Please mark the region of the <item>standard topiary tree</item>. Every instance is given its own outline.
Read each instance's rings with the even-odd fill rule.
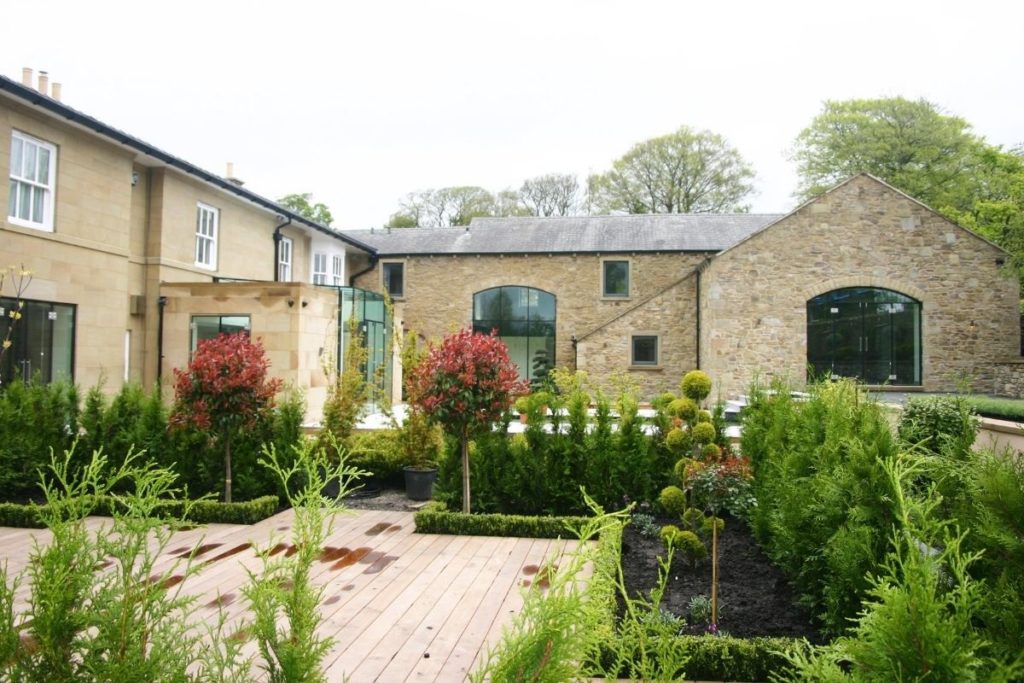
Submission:
[[[495,334],[485,335],[465,329],[446,337],[437,345],[431,347],[427,355],[409,378],[407,389],[410,402],[422,411],[430,421],[440,424],[447,433],[459,440],[462,466],[463,512],[471,511],[470,488],[469,443],[471,438],[490,429],[510,407],[517,396],[528,391],[527,384],[519,380],[518,372],[509,359],[506,346]]]
[[[699,404],[709,395],[712,387],[712,382],[709,376],[703,372],[698,370],[694,370],[687,373],[683,378],[681,382],[681,390],[682,394]]]
[[[247,333],[241,332],[232,335],[223,334],[214,339],[200,341],[191,363],[186,370],[175,369],[175,402],[170,419],[171,425],[178,427],[190,426],[211,431],[210,439],[223,449],[225,481],[224,494],[225,502],[232,502],[231,443],[243,431],[259,429],[273,418],[274,396],[281,387],[281,379],[267,377],[269,362],[259,341],[251,341]]]

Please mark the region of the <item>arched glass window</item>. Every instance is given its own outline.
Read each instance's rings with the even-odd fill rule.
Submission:
[[[809,371],[814,377],[853,377],[867,384],[920,385],[922,364],[921,323],[921,302],[889,289],[855,287],[833,290],[807,301],[807,348]]]
[[[556,297],[552,294],[535,288],[516,286],[501,286],[477,292],[473,298],[473,329],[488,335],[494,329],[508,347],[510,358],[519,368],[520,377],[526,380],[532,380],[544,377],[555,362]]]

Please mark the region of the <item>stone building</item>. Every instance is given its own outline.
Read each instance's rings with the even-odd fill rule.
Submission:
[[[871,176],[857,176],[787,215],[667,215],[476,219],[467,228],[343,231],[317,224],[243,187],[230,170],[222,178],[65,105],[42,73],[37,84],[27,69],[20,84],[0,76],[0,162],[8,163],[9,191],[0,229],[0,264],[21,264],[34,273],[10,347],[0,358],[0,383],[36,375],[47,381],[63,377],[115,391],[127,380],[169,387],[173,368],[185,367],[199,339],[241,329],[264,341],[274,374],[307,391],[309,422],[317,422],[328,385],[344,354],[348,319],[355,317],[372,350],[366,376],[396,379],[390,295],[397,320],[429,339],[463,326],[499,331],[525,378],[556,366],[582,369],[607,386],[620,371],[632,377],[645,396],[676,387],[682,374],[697,366],[712,374],[722,395],[738,394],[755,377],[785,376],[800,383],[810,374],[854,376],[870,383],[924,390],[953,389],[966,376],[979,391],[1018,392],[1024,384],[1020,345],[1017,281],[1005,270],[1006,253]],[[0,339],[7,337],[14,295],[9,282],[0,293]]]
[[[317,415],[327,382],[322,361],[343,346],[337,321],[344,301],[362,297],[349,286],[353,253],[370,254],[373,249],[245,189],[229,170],[224,178],[206,171],[65,105],[42,72],[36,84],[27,68],[21,84],[0,76],[0,163],[6,164],[10,191],[0,225],[0,265],[16,264],[34,273],[24,293],[23,318],[13,327],[12,345],[0,362],[0,382],[37,376],[46,381],[67,377],[86,388],[102,382],[108,391],[116,391],[126,381],[170,383],[173,368],[185,367],[198,341],[226,331],[246,330],[263,340],[276,375],[308,389],[311,415]],[[0,294],[0,339],[6,338],[15,301],[10,280]],[[378,335],[379,352],[386,348],[383,300],[377,295],[380,319],[365,323]]]
[[[953,390],[966,378],[978,391],[993,392],[997,374],[1020,367],[1019,290],[1002,250],[870,175],[858,175],[786,215],[670,215],[476,219],[466,228],[351,231],[346,233],[375,248],[373,269],[356,277],[358,287],[391,292],[402,325],[430,338],[462,325],[499,332],[525,377],[548,365],[579,368],[607,386],[615,372],[625,371],[647,396],[676,388],[682,373],[697,367],[710,373],[723,397],[743,392],[755,378],[784,377],[799,383],[812,376],[854,376],[871,385],[925,391]]]

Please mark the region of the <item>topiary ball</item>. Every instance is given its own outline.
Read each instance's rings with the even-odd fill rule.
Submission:
[[[722,456],[722,449],[717,445],[713,443],[707,443],[701,449],[701,456],[706,461],[716,461]]]
[[[710,411],[706,410],[700,410],[697,415],[696,422],[707,423],[712,423],[712,415]]]
[[[686,500],[685,493],[678,486],[668,486],[663,489],[659,496],[658,501],[663,510],[668,514],[674,516],[680,516],[686,508]]]
[[[710,535],[713,529],[717,528],[717,534],[721,534],[724,530],[725,526],[725,522],[723,518],[711,516],[703,519],[701,523],[701,526],[703,533]]]
[[[669,431],[665,438],[666,446],[674,450],[685,450],[689,445],[690,437],[685,431],[677,427]]]
[[[674,525],[667,525],[662,527],[659,535],[667,548],[675,547],[675,538],[680,533],[680,529]]]
[[[710,377],[704,372],[698,370],[694,370],[687,373],[683,378],[681,384],[681,391],[683,395],[697,402],[704,400],[710,393],[712,385]]]
[[[672,401],[667,408],[670,415],[683,419],[689,422],[694,420],[697,414],[698,408],[697,404],[692,399],[686,398],[680,398]]]
[[[673,547],[682,553],[682,554],[691,565],[695,565],[697,562],[706,558],[708,554],[707,548],[701,539],[692,531],[678,531],[672,540]]]
[[[694,425],[691,429],[691,437],[695,443],[702,444],[709,444],[713,442],[717,436],[717,432],[714,426],[710,423],[702,422]]]
[[[687,467],[694,461],[688,457],[683,457],[674,464],[673,472],[679,481],[685,484],[687,477]]]
[[[677,397],[670,392],[665,392],[654,398],[651,402],[652,408],[659,410],[665,410]]]

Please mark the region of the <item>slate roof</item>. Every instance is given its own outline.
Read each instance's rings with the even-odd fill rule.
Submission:
[[[474,254],[670,252],[718,252],[742,240],[780,218],[784,214],[650,214],[562,217],[474,218],[468,227],[346,230],[345,234],[375,248],[380,256]]]

